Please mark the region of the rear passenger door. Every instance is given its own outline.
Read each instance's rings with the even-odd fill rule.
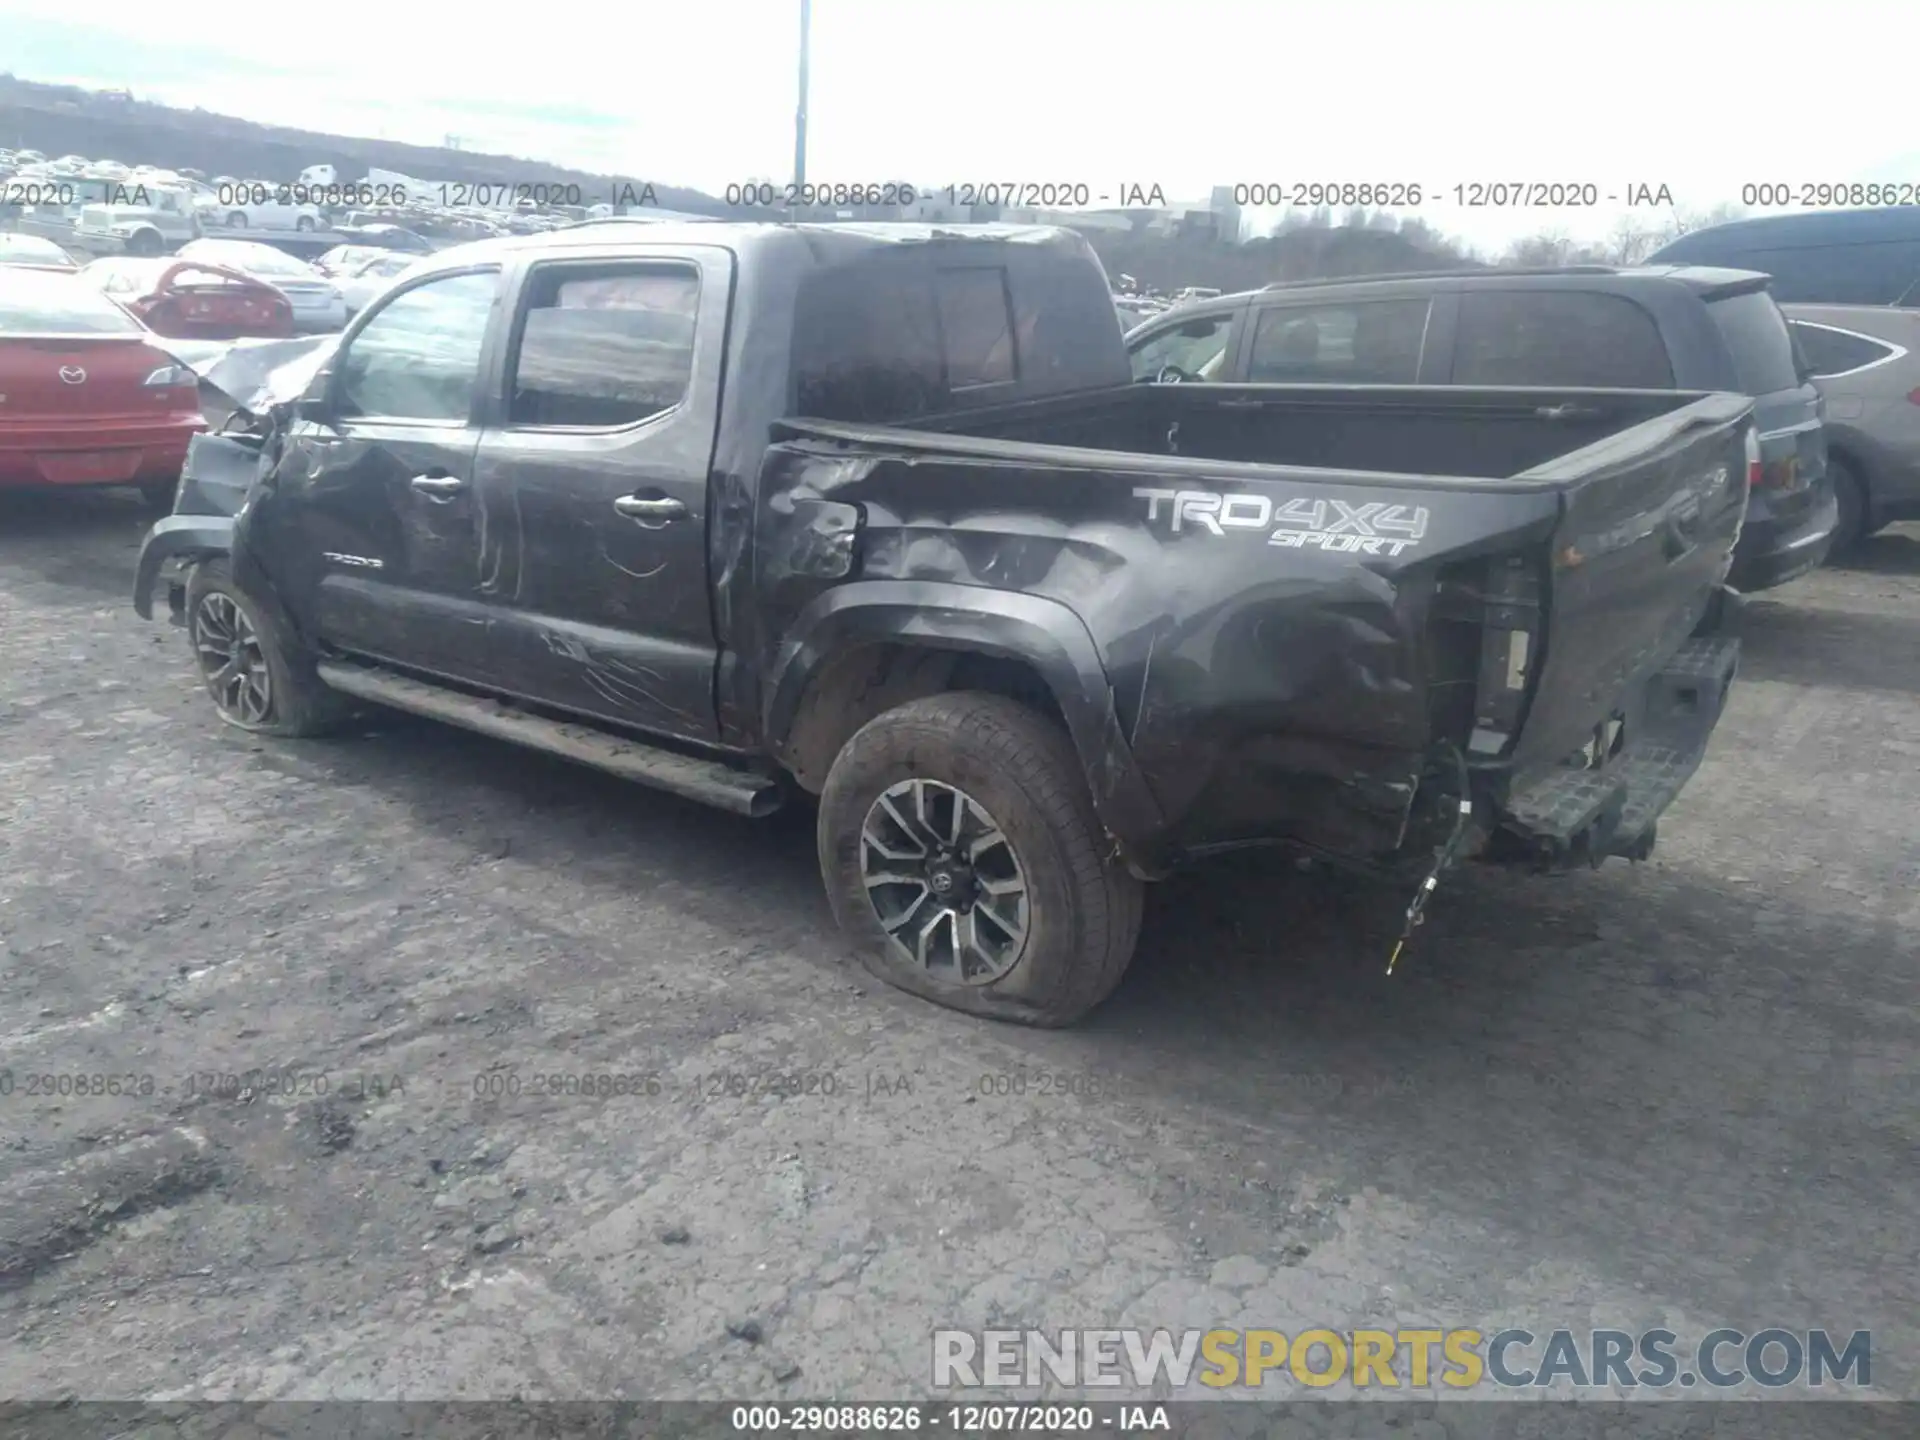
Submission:
[[[700,740],[717,738],[714,679],[718,651],[710,603],[708,559],[708,479],[715,443],[733,266],[729,251],[689,245],[533,262],[518,279],[501,392],[494,396],[475,460],[475,493],[480,512],[480,583],[490,600],[504,688],[540,702],[664,735]]]
[[[1450,307],[1436,304],[1436,297],[1418,296],[1311,303],[1299,299],[1256,306],[1243,376],[1249,383],[1300,384],[1413,384],[1434,380],[1429,352],[1444,358],[1445,350],[1436,343]]]

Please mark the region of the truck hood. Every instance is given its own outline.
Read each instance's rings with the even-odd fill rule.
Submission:
[[[244,339],[232,341],[202,341],[170,339],[153,341],[239,409],[258,417],[299,398],[332,356],[341,338],[337,333],[286,339]]]

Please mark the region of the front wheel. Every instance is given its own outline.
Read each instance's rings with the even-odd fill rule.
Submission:
[[[321,735],[347,714],[347,702],[318,678],[310,656],[270,610],[237,586],[224,557],[198,563],[188,578],[186,593],[187,629],[201,677],[221,719],[246,731],[285,737]]]
[[[824,882],[837,919],[876,978],[940,1004],[977,1015],[1043,1026],[1070,1025],[1113,992],[1132,957],[1140,921],[1142,885],[1112,856],[1068,736],[1035,712],[1000,695],[958,691],[907,703],[868,722],[842,749],[829,774],[819,808],[818,849]]]
[[[302,215],[297,217],[295,226],[296,232],[311,232],[315,227],[315,221],[310,217]]]

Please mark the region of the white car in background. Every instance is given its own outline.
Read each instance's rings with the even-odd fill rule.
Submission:
[[[392,252],[379,252],[350,266],[343,272],[336,272],[335,280],[344,297],[349,315],[356,314],[388,287],[394,279],[408,271],[418,262],[420,257]]]
[[[202,192],[195,204],[203,226],[208,229],[244,230],[253,229],[306,232],[326,229],[326,223],[318,206],[293,202],[291,187],[259,182],[229,182],[208,187],[212,193]]]
[[[201,238],[179,248],[178,257],[225,267],[259,279],[284,293],[293,306],[295,328],[305,331],[327,331],[343,327],[349,315],[342,289],[311,265],[265,243],[221,238]]]
[[[393,252],[379,246],[355,244],[342,244],[326,251],[312,262],[316,269],[336,281],[355,272],[370,260]]]

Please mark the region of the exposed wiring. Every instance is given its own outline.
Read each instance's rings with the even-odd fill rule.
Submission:
[[[1390,954],[1386,973],[1390,976],[1414,930],[1423,922],[1425,906],[1437,888],[1440,874],[1453,862],[1466,835],[1473,812],[1469,770],[1464,756],[1457,746],[1449,745],[1445,748],[1453,761],[1457,782],[1456,812],[1452,828],[1447,838],[1435,851],[1434,862],[1408,905],[1403,926]]]

